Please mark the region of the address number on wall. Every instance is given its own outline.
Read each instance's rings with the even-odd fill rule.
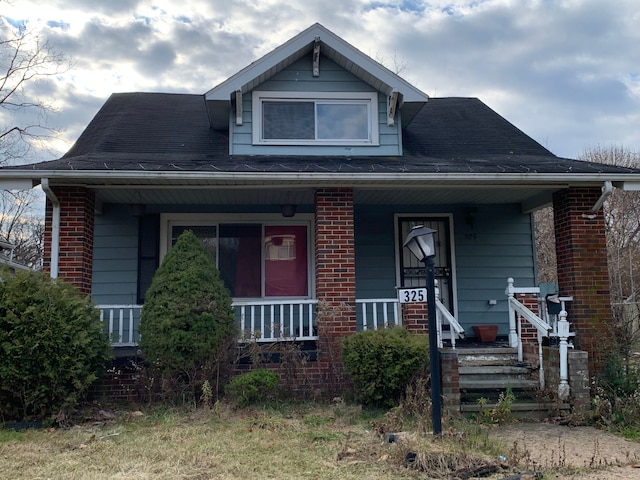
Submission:
[[[410,288],[408,289],[398,289],[398,298],[400,303],[406,303],[427,302],[427,288]]]

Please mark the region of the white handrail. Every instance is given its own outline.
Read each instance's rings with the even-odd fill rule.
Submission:
[[[533,312],[516,298],[515,294],[534,294],[539,295],[540,291],[539,287],[514,288],[514,279],[509,277],[506,292],[508,299],[510,333],[509,338],[511,347],[518,347],[518,361],[523,361],[522,332],[521,320],[524,319],[536,328],[538,340],[539,371],[541,388],[545,387],[542,344],[542,337],[549,337],[551,332],[557,333],[559,340],[560,382],[558,386],[558,397],[563,400],[569,397],[570,391],[568,379],[568,338],[574,334],[569,332],[570,328],[565,309],[565,302],[573,300],[573,297],[562,297],[562,307],[557,324],[553,327]],[[540,300],[538,308],[544,308]]]
[[[442,337],[442,317],[446,320],[450,328],[450,336],[451,346],[455,351],[456,335],[461,338],[465,338],[465,333],[464,329],[457,320],[442,303],[439,299],[436,299],[436,311],[439,318],[437,323],[438,331],[438,342],[439,348],[443,348]]]
[[[457,320],[440,300],[440,290],[436,286],[435,293],[436,317],[437,315],[436,322],[438,338],[438,347],[441,348],[443,347],[442,319],[444,318],[450,326],[450,335],[451,347],[455,350],[456,337],[465,338],[465,333],[464,329]]]
[[[546,337],[553,330],[552,326],[547,323],[530,310],[530,309],[513,297],[509,297],[509,302],[510,306],[537,329],[539,333]]]

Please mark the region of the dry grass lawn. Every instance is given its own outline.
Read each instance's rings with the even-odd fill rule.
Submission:
[[[13,479],[255,479],[381,479],[416,478],[415,472],[389,461],[392,446],[383,444],[377,436],[367,431],[366,423],[356,408],[342,407],[342,411],[335,407],[317,408],[308,407],[286,412],[263,409],[218,412],[201,410],[189,413],[152,413],[138,416],[122,414],[110,422],[89,422],[67,429],[32,430],[17,432],[0,430],[0,477]]]
[[[536,449],[523,451],[516,455],[514,438],[495,439],[503,429],[468,421],[446,430],[442,439],[423,432],[428,423],[415,418],[409,423],[395,413],[373,415],[357,407],[341,404],[320,406],[306,404],[281,406],[276,409],[261,407],[240,410],[218,405],[213,410],[124,412],[113,415],[94,409],[85,422],[67,429],[46,429],[15,432],[0,429],[0,478],[15,479],[259,479],[354,479],[472,478],[475,474],[501,479],[530,468],[537,453]],[[587,469],[579,462],[574,466],[560,462],[542,462],[545,478],[637,478],[624,476],[606,476],[602,469]],[[393,444],[385,441],[380,431],[404,429]],[[523,434],[531,445],[548,445],[549,439],[538,439],[529,432]],[[405,460],[408,452],[415,452],[412,465],[408,469]]]

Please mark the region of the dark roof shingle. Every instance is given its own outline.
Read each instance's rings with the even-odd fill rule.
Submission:
[[[71,149],[61,159],[13,168],[41,170],[116,170],[120,171],[273,172],[426,173],[481,173],[490,174],[513,173],[521,174],[534,173],[566,174],[587,173],[639,173],[632,169],[557,157],[476,98],[432,98],[403,131],[403,155],[397,157],[363,156],[345,157],[291,156],[229,156],[229,133],[210,129],[203,95],[150,93],[119,93],[111,96],[96,115]]]

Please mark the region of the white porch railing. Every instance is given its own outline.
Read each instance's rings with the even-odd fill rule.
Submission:
[[[122,347],[133,346],[137,346],[139,341],[139,336],[138,329],[142,305],[128,304],[123,304],[119,305],[95,305],[100,312],[100,320],[106,324],[106,329],[110,340],[113,346]]]
[[[315,317],[317,300],[277,300],[269,301],[260,300],[256,301],[233,301],[233,308],[235,312],[235,317],[241,333],[241,340],[255,340],[259,342],[271,342],[281,340],[313,340],[317,338]]]
[[[565,301],[571,301],[572,297],[560,297],[562,304],[562,309],[558,316],[557,323],[553,326],[532,311],[517,299],[515,295],[534,295],[539,296],[540,291],[539,287],[514,287],[514,278],[509,278],[507,288],[505,292],[508,298],[509,316],[509,341],[511,348],[517,348],[519,362],[523,360],[522,333],[522,320],[527,321],[536,328],[538,344],[539,367],[540,385],[543,389],[545,385],[542,346],[543,337],[557,336],[559,340],[560,368],[560,382],[558,386],[558,395],[563,400],[569,397],[570,389],[568,378],[568,338],[572,336],[565,308]],[[546,312],[546,308],[539,297],[539,306],[541,312]],[[546,313],[542,314],[548,319]]]
[[[312,340],[317,338],[315,330],[315,307],[317,300],[279,300],[275,301],[235,301],[232,305],[237,323],[242,339],[254,339],[261,342],[266,342],[280,340]],[[131,304],[113,305],[102,304],[95,307],[100,311],[100,320],[104,323],[112,345],[116,347],[126,347],[137,346],[139,342],[139,334],[138,330],[142,305]]]
[[[397,298],[381,298],[379,299],[366,299],[356,300],[356,317],[358,324],[358,329],[365,330],[388,328],[393,326],[402,324],[400,312],[400,305]]]
[[[234,301],[232,305],[242,340],[252,339],[261,342],[267,342],[287,340],[317,340],[316,323],[316,310],[317,300],[276,300],[270,301],[258,300],[256,301]],[[139,342],[139,324],[142,305],[132,304],[102,304],[95,307],[100,311],[100,319],[104,323],[113,347],[136,347]],[[357,330],[376,330],[402,324],[400,304],[397,298],[356,299]],[[455,318],[437,298],[436,302],[437,314],[438,345],[442,348],[443,336],[448,334],[454,349],[456,338],[464,338],[464,330]],[[442,327],[445,322],[450,326],[449,332],[444,332]]]

